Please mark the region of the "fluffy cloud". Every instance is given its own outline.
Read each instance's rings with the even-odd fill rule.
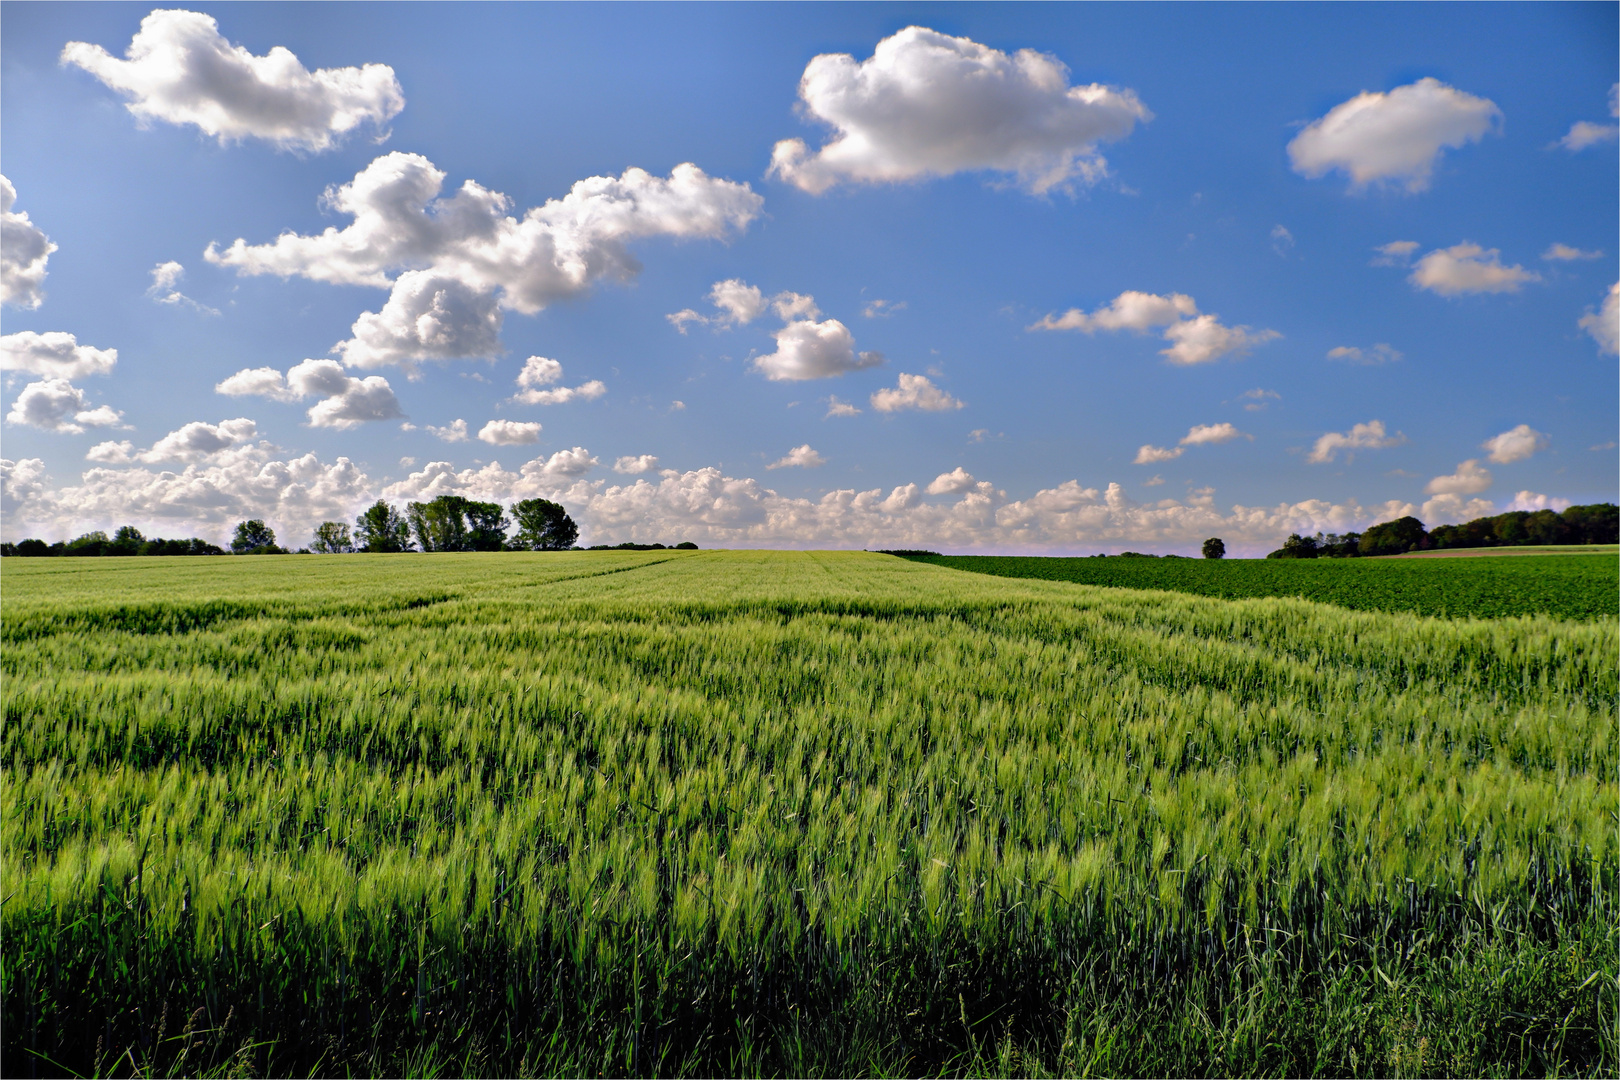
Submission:
[[[223,143],[250,137],[266,140],[282,148],[318,152],[333,148],[345,134],[367,123],[380,127],[400,112],[406,102],[391,67],[377,64],[309,72],[288,49],[278,46],[260,58],[220,36],[215,19],[205,14],[180,10],[154,10],[143,21],[121,61],[96,44],[69,42],[60,56],[63,63],[81,67],[127,99],[127,107],[143,124],[155,120],[177,125],[191,124]]]
[[[1491,486],[1493,479],[1489,471],[1479,464],[1476,459],[1469,459],[1459,464],[1454,474],[1436,477],[1425,486],[1425,493],[1431,495],[1471,495],[1485,490]]]
[[[1535,430],[1526,424],[1520,424],[1493,437],[1482,444],[1482,448],[1487,450],[1489,460],[1499,464],[1509,464],[1526,459],[1547,447],[1550,438],[1545,434]]]
[[[1533,512],[1546,509],[1561,512],[1572,504],[1570,499],[1552,497],[1527,490],[1520,490],[1504,509],[1504,511],[1524,511]]]
[[[514,218],[509,198],[468,180],[451,196],[440,196],[446,174],[421,155],[394,152],[376,159],[347,184],[327,191],[324,203],[354,220],[346,227],[306,236],[288,232],[269,244],[251,245],[241,238],[223,251],[211,243],[204,257],[245,275],[270,274],[392,289],[382,313],[364,313],[354,325],[354,337],[336,347],[351,366],[372,366],[421,359],[491,356],[499,352],[500,307],[531,315],[559,300],[584,294],[597,280],[628,280],[641,270],[628,245],[634,239],[653,236],[718,239],[743,230],[759,214],[763,200],[746,185],[711,178],[693,164],[678,165],[665,180],[633,167],[618,177],[593,177],[576,182],[568,194]]]
[[[1315,179],[1337,168],[1349,174],[1355,189],[1377,182],[1399,181],[1412,193],[1428,188],[1435,163],[1445,148],[1458,148],[1478,140],[1499,123],[1502,113],[1492,101],[1462,92],[1433,78],[1424,78],[1386,93],[1364,92],[1339,105],[1301,131],[1287,146],[1294,171]]]
[[[879,412],[894,412],[906,410],[943,411],[965,408],[965,403],[936,386],[925,376],[900,373],[897,387],[880,389],[872,394],[869,399],[872,407]]]
[[[1177,293],[1164,296],[1129,290],[1122,293],[1108,305],[1089,314],[1073,308],[1061,315],[1049,314],[1027,328],[1032,331],[1078,330],[1091,334],[1099,330],[1130,330],[1141,333],[1163,328],[1163,338],[1171,344],[1160,352],[1173,363],[1188,365],[1212,361],[1227,355],[1243,355],[1253,346],[1281,337],[1273,330],[1253,331],[1247,326],[1228,327],[1220,323],[1216,314],[1200,314],[1192,297]]]
[[[477,289],[450,275],[426,270],[401,273],[380,313],[364,312],[351,327],[354,337],[333,347],[349,366],[368,368],[399,364],[410,367],[415,360],[442,360],[495,357],[502,351],[500,336],[503,318],[494,289]]]
[[[814,468],[825,464],[826,460],[821,454],[811,448],[809,444],[804,444],[790,450],[785,456],[773,462],[766,466],[767,470],[773,470],[781,468]]]
[[[753,367],[774,381],[794,381],[830,377],[883,364],[884,358],[881,352],[856,352],[853,336],[843,323],[835,319],[818,322],[807,319],[789,323],[773,335],[777,343],[776,352],[754,358]]]
[[[1106,306],[1088,315],[1078,309],[1071,309],[1059,316],[1048,314],[1027,329],[1034,330],[1079,330],[1090,334],[1100,330],[1115,331],[1125,329],[1142,332],[1172,324],[1197,314],[1196,302],[1189,296],[1177,293],[1163,296],[1127,289]]]
[[[926,494],[933,495],[956,494],[976,488],[978,481],[962,467],[958,466],[950,472],[941,474],[926,486]]]
[[[1371,366],[1397,362],[1403,359],[1404,354],[1385,343],[1376,343],[1368,349],[1354,346],[1342,346],[1331,349],[1327,354],[1328,359],[1343,361],[1354,364]]]
[[[1145,444],[1140,447],[1133,461],[1134,465],[1153,464],[1178,458],[1184,453],[1184,449],[1179,447],[1173,448],[1160,447],[1149,444]]]
[[[1574,261],[1595,259],[1601,257],[1603,252],[1599,250],[1588,251],[1560,243],[1554,242],[1541,256],[1542,260],[1555,261]]]
[[[110,374],[117,362],[117,349],[99,349],[77,343],[75,335],[62,332],[35,333],[29,330],[0,337],[0,370],[22,372],[60,379],[70,379]]]
[[[1173,344],[1160,352],[1175,364],[1191,365],[1213,361],[1229,355],[1244,356],[1252,347],[1282,337],[1278,332],[1271,330],[1251,331],[1247,326],[1229,327],[1222,325],[1215,314],[1204,314],[1195,318],[1175,323],[1166,329],[1164,337]]]
[[[1517,292],[1524,283],[1541,280],[1539,275],[1518,265],[1505,266],[1500,263],[1498,249],[1485,250],[1476,244],[1465,242],[1449,248],[1432,251],[1419,260],[1408,279],[1416,286],[1447,297],[1470,293],[1492,293]]]
[[[612,467],[615,472],[627,475],[635,475],[649,472],[656,468],[659,463],[659,459],[656,455],[645,454],[632,456],[628,455],[619,457]]]
[[[879,42],[871,58],[858,62],[848,54],[821,54],[810,61],[801,79],[799,93],[806,115],[833,128],[833,138],[813,153],[801,138],[783,140],[774,147],[770,173],[816,195],[841,182],[898,182],[980,169],[1014,175],[1022,186],[1035,193],[1096,181],[1107,174],[1106,162],[1096,151],[1097,142],[1122,139],[1153,116],[1131,90],[1099,85],[1069,86],[1069,71],[1057,58],[1025,48],[1011,55],[975,42],[913,26]]]
[[[493,501],[541,497],[552,498],[577,507],[580,501],[566,493],[590,490],[579,485],[580,478],[600,462],[584,448],[576,447],[531,460],[514,473],[494,461],[477,469],[456,470],[452,463],[440,461],[429,462],[424,468],[383,489],[382,496],[397,502],[430,500],[442,495],[457,494],[476,499]]]
[[[576,387],[560,387],[542,388],[561,379],[563,372],[561,363],[553,359],[531,355],[516,380],[521,391],[509,400],[522,404],[561,404],[576,400],[593,400],[607,393],[605,384],[598,380],[591,380]]]
[[[1365,423],[1356,424],[1347,432],[1328,432],[1319,437],[1306,460],[1310,463],[1325,463],[1334,461],[1340,450],[1381,449],[1403,444],[1407,440],[1403,434],[1388,435],[1382,421],[1376,419]]]
[[[653,236],[718,239],[744,229],[757,216],[764,201],[746,185],[711,178],[693,164],[678,165],[667,180],[632,167],[619,177],[592,177],[575,183],[567,196],[528,210],[520,220],[507,214],[511,200],[468,179],[452,196],[440,197],[446,174],[421,155],[394,152],[374,160],[349,183],[328,191],[323,202],[355,220],[347,227],[309,236],[285,233],[269,244],[251,245],[241,238],[222,251],[212,244],[205,257],[244,274],[298,275],[323,282],[391,287],[390,271],[413,270],[449,275],[477,290],[500,289],[502,305],[530,315],[561,299],[577,296],[602,278],[627,279],[640,270],[626,245],[632,239]]]
[[[907,305],[905,301],[891,301],[879,298],[871,301],[862,307],[862,316],[868,318],[886,318],[897,312],[905,309]]]
[[[1590,308],[1578,321],[1578,326],[1587,333],[1598,343],[1601,353],[1616,354],[1620,349],[1620,283],[1615,283],[1610,289],[1602,304],[1601,309],[1595,312]]]
[[[275,401],[288,402],[314,397],[319,399],[306,413],[311,426],[347,430],[369,422],[403,418],[404,414],[390,384],[382,376],[350,377],[336,361],[324,359],[306,359],[283,375],[270,367],[242,370],[215,385],[216,392],[231,396],[261,396]]]
[[[1612,123],[1604,124],[1587,121],[1578,121],[1573,124],[1569,131],[1557,144],[1572,152],[1577,152],[1592,146],[1616,140],[1620,135],[1620,126]],[[1609,99],[1609,111],[1611,117],[1620,117],[1620,83],[1611,88]]]
[[[476,434],[479,440],[495,445],[507,446],[528,445],[538,441],[543,427],[539,422],[521,422],[505,420],[491,420]]]
[[[1239,438],[1251,439],[1254,437],[1242,432],[1229,422],[1223,422],[1218,424],[1193,426],[1174,449],[1147,445],[1140,446],[1133,464],[1151,464],[1179,458],[1189,446],[1221,444]]]
[[[811,296],[785,290],[767,298],[760,289],[739,279],[727,279],[713,285],[707,297],[719,312],[708,317],[690,308],[665,316],[680,333],[685,334],[687,325],[694,322],[721,329],[727,329],[752,322],[770,309],[780,318],[789,322],[799,319],[815,320],[821,313]]]
[[[50,378],[28,384],[20,392],[6,418],[7,422],[68,434],[82,433],[85,427],[110,427],[119,425],[122,414],[105,405],[92,408],[83,390],[73,386],[66,378]]]
[[[468,427],[464,419],[458,418],[450,424],[442,427],[427,425],[425,430],[439,440],[449,443],[467,442],[468,438]]]
[[[824,418],[856,416],[862,411],[852,403],[846,402],[834,395],[827,398],[828,408]]]
[[[1494,514],[1498,512],[1492,500],[1479,498],[1465,499],[1462,494],[1448,492],[1436,495],[1408,511],[1430,526],[1445,523],[1459,523]]]
[[[188,423],[161,438],[148,450],[136,455],[137,460],[150,463],[166,461],[198,462],[246,443],[257,436],[256,422],[246,418],[235,418],[215,424],[200,422]]]
[[[15,188],[7,178],[0,174],[0,302],[29,310],[38,308],[44,299],[42,288],[47,272],[48,256],[58,249],[40,229],[31,222],[27,213],[13,211],[17,196]]]
[[[221,452],[205,464],[191,464],[179,472],[141,468],[93,468],[83,473],[76,485],[52,489],[39,459],[0,463],[0,503],[5,506],[7,539],[31,535],[64,539],[97,528],[107,531],[128,523],[156,535],[199,535],[222,543],[228,540],[234,523],[245,518],[265,518],[283,543],[300,544],[320,521],[350,519],[374,497],[366,475],[346,457],[325,465],[313,453],[286,460],[271,460],[263,449],[244,446]]]
[[[178,284],[184,275],[184,266],[177,261],[170,260],[155,266],[151,272],[153,282],[147,291],[147,295],[159,303],[174,306],[186,306],[201,314],[220,316],[219,310],[200,303],[179,291]]]
[[[1375,249],[1380,256],[1372,261],[1372,265],[1379,266],[1404,265],[1409,264],[1411,255],[1415,253],[1420,245],[1416,241],[1398,240],[1383,245]]]

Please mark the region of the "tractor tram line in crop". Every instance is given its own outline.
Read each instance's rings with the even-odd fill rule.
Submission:
[[[3,606],[3,917],[4,1074],[389,1075],[1613,1075],[1617,1057],[1617,626],[1613,606],[1482,618],[1350,609],[1283,596],[1231,599],[965,572],[876,553],[659,551],[6,561]],[[1353,573],[1450,571],[1480,560],[1374,563]]]

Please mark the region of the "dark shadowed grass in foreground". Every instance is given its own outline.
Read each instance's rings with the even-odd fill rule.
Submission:
[[[1613,1075],[1616,1058],[1616,619],[1438,620],[1271,599],[1228,601],[962,574],[874,554],[609,552],[124,561],[5,570],[0,799],[4,992],[0,1071],[220,1074]]]
[[[1620,614],[1620,560],[1612,553],[1596,555],[1524,555],[1489,558],[1256,560],[1223,560],[1110,557],[1071,558],[910,554],[905,557],[953,569],[1004,577],[1027,578],[1136,589],[1157,589],[1221,598],[1296,597],[1358,610],[1406,612],[1429,616],[1490,618],[1538,614],[1574,619]]]

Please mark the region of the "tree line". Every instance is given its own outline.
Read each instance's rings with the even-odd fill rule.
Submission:
[[[1417,517],[1408,516],[1369,527],[1364,533],[1289,535],[1281,548],[1268,554],[1267,559],[1370,557],[1403,554],[1414,551],[1446,549],[1521,546],[1558,546],[1620,543],[1620,508],[1611,502],[1569,507],[1561,513],[1548,509],[1533,511],[1511,511],[1458,524],[1437,526],[1429,531]]]

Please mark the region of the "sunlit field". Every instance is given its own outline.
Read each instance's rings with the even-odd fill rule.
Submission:
[[[870,553],[655,552],[5,561],[3,601],[4,1074],[595,1074],[1612,1075],[1617,1067],[1616,617],[1484,619],[1357,611],[1290,598],[1228,599],[987,576]]]

